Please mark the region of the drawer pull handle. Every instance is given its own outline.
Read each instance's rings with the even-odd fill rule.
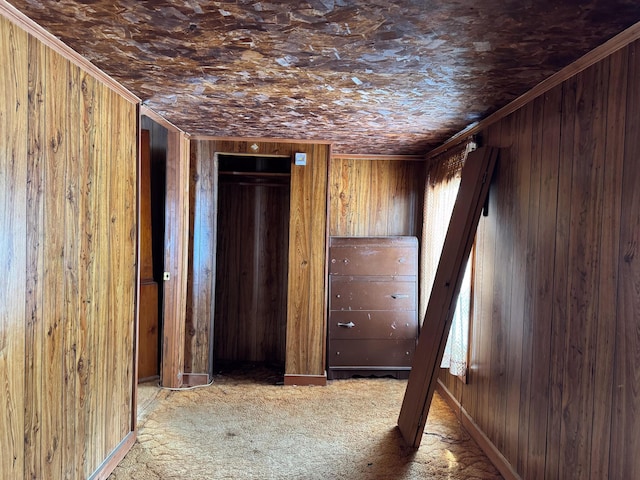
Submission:
[[[339,322],[336,324],[340,327],[352,328],[356,326],[355,325],[354,323],[350,321],[351,322],[345,323]]]
[[[395,299],[398,299],[409,298],[409,295],[407,294],[391,294],[391,297]]]

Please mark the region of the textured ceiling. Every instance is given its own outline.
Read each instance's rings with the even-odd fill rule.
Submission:
[[[369,154],[422,154],[472,123],[484,117],[640,19],[639,0],[540,1],[526,0],[300,0],[277,2],[247,0],[221,1],[189,0],[140,1],[134,0],[11,0],[12,4],[140,97],[145,104],[188,133],[198,135],[280,138],[333,141],[337,152]]]

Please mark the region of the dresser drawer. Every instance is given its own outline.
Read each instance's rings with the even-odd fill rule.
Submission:
[[[415,281],[380,281],[373,279],[357,279],[350,277],[331,277],[329,310],[345,310],[349,311],[358,310],[416,310],[416,298],[417,294]]]
[[[329,335],[331,339],[415,339],[417,335],[417,311],[385,311],[334,311],[330,313]]]
[[[410,367],[416,343],[415,339],[393,340],[371,339],[349,340],[335,340],[331,339],[329,344],[328,361],[329,367]]]
[[[417,239],[413,237],[394,238],[385,240],[370,238],[351,238],[333,237],[331,243],[329,265],[329,274],[334,275],[417,275],[418,260],[417,255]]]

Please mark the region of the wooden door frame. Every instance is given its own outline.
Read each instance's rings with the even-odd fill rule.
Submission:
[[[165,221],[164,272],[169,275],[169,280],[163,280],[159,288],[163,288],[163,306],[159,316],[162,320],[162,343],[160,355],[161,386],[171,388],[183,387],[186,311],[186,300],[188,264],[189,156],[190,152],[188,135],[181,130],[148,108],[141,106],[141,113],[167,129]]]
[[[214,175],[213,179],[214,183],[214,202],[213,200],[215,221],[212,233],[213,239],[212,251],[213,265],[212,297],[211,308],[211,316],[209,326],[209,355],[208,370],[209,380],[213,377],[215,357],[215,332],[216,328],[215,319],[215,311],[217,300],[216,286],[217,282],[218,246],[218,208],[220,196],[219,185],[219,155],[242,157],[248,157],[275,158],[289,161],[292,169],[294,162],[291,153],[268,153],[236,152],[216,149],[213,153],[214,171]],[[291,226],[291,206],[290,204],[287,229],[289,230]],[[287,251],[287,271],[290,258]],[[288,296],[288,284],[284,286]],[[289,181],[289,196],[291,193],[291,185]],[[285,319],[285,332],[288,318]],[[285,349],[285,358],[286,356],[286,347]]]

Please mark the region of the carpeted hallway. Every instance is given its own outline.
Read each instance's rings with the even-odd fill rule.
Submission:
[[[415,451],[404,447],[396,423],[407,381],[386,378],[337,380],[324,387],[284,387],[279,384],[281,378],[265,368],[217,374],[211,386],[185,391],[161,390],[149,384],[140,387],[138,439],[131,451],[111,476],[111,480],[148,479],[363,479],[498,479],[502,478],[479,448],[460,425],[455,416],[436,393],[421,448]]]

